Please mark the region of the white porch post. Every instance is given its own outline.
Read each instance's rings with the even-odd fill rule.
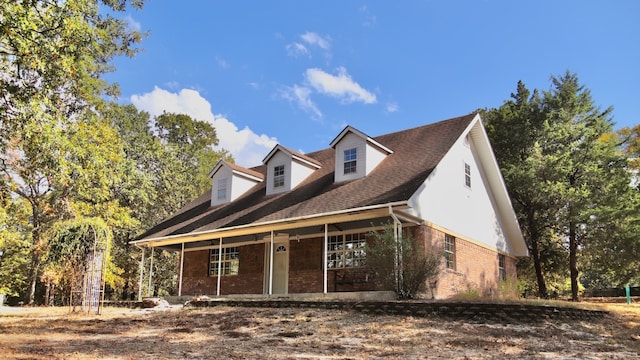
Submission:
[[[327,267],[328,255],[328,224],[324,224],[324,235],[323,266],[323,288],[324,294],[327,294],[328,290],[328,271]]]
[[[182,283],[184,264],[184,242],[182,242],[181,246],[180,265],[179,279],[178,290],[178,296],[182,296]]]
[[[402,272],[401,268],[402,264],[402,255],[400,247],[399,238],[401,235],[401,225],[399,231],[398,226],[401,223],[397,216],[393,213],[393,208],[389,204],[389,213],[393,220],[393,228],[395,245],[394,268],[395,284],[397,293],[400,289],[400,286],[402,282]]]
[[[144,265],[145,249],[141,247],[139,248],[142,252],[140,264],[140,271],[139,280],[138,301],[142,301],[142,285],[143,281]]]
[[[274,250],[274,233],[275,232],[271,231],[270,246],[270,258],[269,279],[269,295],[272,295],[273,287],[273,270]]]
[[[223,252],[222,243],[222,238],[220,238],[219,241],[219,247],[218,262],[218,266],[217,287],[217,291],[216,296],[220,297],[221,281],[222,263],[223,257],[222,250]]]
[[[149,272],[148,285],[148,297],[149,297],[153,296],[152,287],[153,268],[154,252],[155,247],[152,247],[151,255]]]

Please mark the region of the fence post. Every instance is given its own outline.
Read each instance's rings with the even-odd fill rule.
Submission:
[[[626,296],[627,304],[631,304],[630,285],[629,287],[628,283],[625,287]]]

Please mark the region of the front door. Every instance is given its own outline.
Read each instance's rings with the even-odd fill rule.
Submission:
[[[272,294],[286,294],[288,289],[288,277],[289,253],[288,249],[289,245],[288,243],[274,243],[274,256],[273,281]]]
[[[273,247],[273,277],[272,294],[288,294],[288,279],[289,257],[289,234],[276,234],[274,238]],[[271,240],[270,236],[264,237],[265,245],[264,291],[264,294],[269,294],[271,252]]]

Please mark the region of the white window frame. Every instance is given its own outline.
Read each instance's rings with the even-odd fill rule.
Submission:
[[[465,185],[467,188],[471,188],[471,166],[469,163],[465,162],[464,163],[464,177]]]
[[[357,164],[358,154],[357,147],[353,148],[350,148],[343,151],[343,173],[344,175],[357,173]]]
[[[506,270],[505,264],[506,266],[506,256],[502,254],[498,254],[498,268],[499,280],[504,281],[506,281],[507,277]]]
[[[447,269],[456,270],[456,240],[454,236],[445,233],[444,244],[444,249],[445,265]]]
[[[218,275],[219,268],[222,276],[237,275],[239,270],[239,247],[228,247],[226,248],[222,248],[222,257],[218,256],[220,251],[219,247],[210,249],[209,264],[209,276],[213,277]]]
[[[219,200],[223,200],[227,198],[228,180],[227,178],[223,178],[218,180],[217,195],[217,199]]]
[[[277,165],[273,167],[273,188],[280,188],[285,186],[285,165],[283,164],[281,165]]]
[[[337,269],[361,267],[366,265],[366,233],[350,233],[346,234],[332,235],[328,237],[327,246],[327,269]]]

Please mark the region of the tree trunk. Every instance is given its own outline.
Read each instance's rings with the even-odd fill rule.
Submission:
[[[51,282],[49,279],[47,279],[45,287],[44,305],[47,306],[49,306],[50,305],[49,300],[50,298]]]
[[[35,297],[36,287],[38,281],[39,275],[40,260],[38,255],[35,250],[32,254],[31,265],[31,269],[29,279],[30,283],[27,301],[28,305],[33,305],[35,301]]]
[[[28,198],[31,205],[32,218],[31,222],[32,228],[32,238],[33,248],[31,251],[31,267],[29,279],[29,290],[27,300],[28,305],[33,305],[35,301],[35,296],[37,281],[38,283],[41,261],[39,252],[40,238],[40,225],[41,213],[40,209],[37,205],[37,199]]]
[[[575,225],[572,220],[569,223],[569,257],[570,275],[571,283],[572,301],[579,301],[578,275],[577,262],[577,253],[578,247],[576,235]]]
[[[532,248],[532,255],[534,263],[535,272],[538,286],[538,296],[541,298],[546,299],[548,298],[548,294],[540,257],[538,246],[538,240],[533,240],[533,238],[531,242]]]
[[[55,306],[55,293],[56,285],[53,283],[51,283],[49,297],[48,302],[49,306]]]
[[[545,280],[541,262],[539,246],[540,235],[536,227],[537,225],[535,221],[533,212],[531,209],[528,213],[528,221],[532,258],[533,256],[534,266],[538,288],[538,296],[544,299],[548,298],[548,294]]]

